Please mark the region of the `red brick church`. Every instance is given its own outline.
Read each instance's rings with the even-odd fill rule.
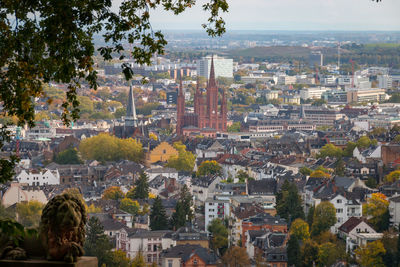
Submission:
[[[179,135],[188,135],[192,133],[204,134],[208,136],[213,136],[213,133],[220,132],[226,132],[227,128],[227,104],[225,92],[223,90],[220,106],[218,104],[218,89],[215,78],[214,65],[213,58],[211,62],[210,74],[206,89],[206,96],[201,92],[197,83],[197,85],[194,97],[194,113],[185,113],[185,102],[182,85],[182,81],[180,84],[177,102],[177,120],[176,133]]]

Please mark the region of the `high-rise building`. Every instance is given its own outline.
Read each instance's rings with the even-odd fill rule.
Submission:
[[[192,130],[194,127],[201,132],[204,129],[211,129],[218,131],[226,132],[227,128],[227,102],[225,92],[223,91],[220,107],[218,105],[218,89],[215,78],[213,57],[211,60],[210,77],[208,81],[205,96],[200,90],[198,84],[194,96],[194,113],[185,113],[185,102],[182,84],[181,81],[177,101],[177,120],[176,133],[179,135],[183,135],[184,127],[190,126]]]
[[[228,59],[216,56],[207,56],[197,61],[197,72],[198,76],[202,76],[207,78],[207,80],[210,76],[211,65],[211,61],[215,62],[214,63],[215,78],[222,77],[229,78],[233,78],[233,59]]]
[[[312,51],[309,56],[309,63],[310,67],[319,66],[323,66],[323,55],[321,51]]]

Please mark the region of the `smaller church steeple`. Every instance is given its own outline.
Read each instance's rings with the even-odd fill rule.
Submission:
[[[132,84],[130,80],[130,86],[128,98],[128,103],[126,116],[125,121],[127,126],[132,126],[137,127],[137,119],[135,103],[133,93]]]

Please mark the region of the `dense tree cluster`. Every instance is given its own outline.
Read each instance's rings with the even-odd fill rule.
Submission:
[[[99,134],[99,135],[92,137],[86,139],[81,142],[79,147],[79,151],[84,159],[93,159],[102,162],[113,161],[117,161],[123,159],[139,162],[143,160],[143,153],[142,144],[138,141],[131,138],[127,139],[120,139],[114,136],[104,133]]]

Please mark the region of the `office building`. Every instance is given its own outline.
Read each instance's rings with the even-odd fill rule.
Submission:
[[[210,77],[211,63],[213,59],[214,66],[215,78],[222,77],[229,78],[233,78],[233,59],[228,59],[220,57],[219,57],[215,55],[213,56],[209,56],[202,58],[203,59],[197,61],[197,72],[198,76],[202,76],[207,78],[208,79]]]

